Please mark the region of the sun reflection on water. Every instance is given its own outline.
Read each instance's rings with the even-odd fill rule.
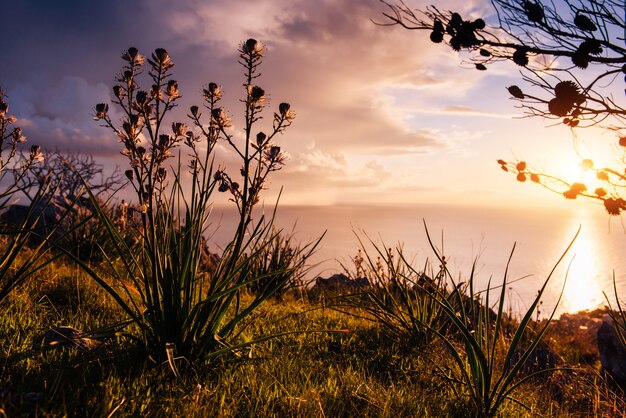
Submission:
[[[583,223],[581,231],[566,259],[572,260],[567,277],[567,281],[561,301],[560,311],[569,312],[574,312],[589,309],[594,309],[602,305],[604,301],[603,290],[603,285],[607,281],[602,279],[603,270],[600,264],[601,256],[598,240],[594,239],[594,235],[591,226]]]

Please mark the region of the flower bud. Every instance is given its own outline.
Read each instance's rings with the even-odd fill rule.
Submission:
[[[241,46],[241,52],[253,56],[258,57],[262,56],[263,52],[263,47],[261,43],[254,39],[250,38]]]
[[[171,60],[168,53],[165,49],[161,48],[157,48],[153,53],[152,56],[153,60],[163,66],[167,65]]]
[[[132,181],[134,177],[134,173],[133,170],[126,170],[125,172],[125,176],[130,180]]]
[[[138,104],[143,105],[146,101],[148,96],[147,92],[142,90],[143,91],[138,91],[136,95],[136,100]]]
[[[170,136],[165,134],[161,134],[160,136],[159,134],[158,144],[159,148],[164,148],[169,144],[170,140]]]
[[[0,117],[4,118],[8,110],[8,104],[0,100]]]
[[[180,122],[173,122],[172,125],[172,130],[174,135],[177,136],[185,136],[186,134],[187,129],[185,124]]]
[[[284,116],[288,113],[290,109],[290,104],[288,103],[283,103],[285,102],[281,103],[280,102],[279,109],[280,114]]]
[[[265,92],[261,87],[257,86],[252,86],[254,87],[249,88],[249,92],[250,96],[252,102],[262,102],[265,98]]]
[[[133,62],[138,55],[138,49],[134,47],[131,47],[121,55],[122,59],[128,62]]]
[[[262,132],[259,132],[256,137],[257,145],[260,147],[264,144],[267,138],[266,134]]]
[[[180,96],[179,92],[178,83],[176,80],[169,80],[167,84],[166,92],[167,92],[168,97],[172,98],[176,98]]]
[[[95,106],[95,118],[98,120],[103,118],[106,117],[108,110],[108,104],[104,103],[100,103]]]
[[[222,97],[222,93],[220,88],[216,83],[212,82],[204,89],[204,94],[207,99],[211,99],[218,100]]]
[[[190,110],[191,114],[195,117],[197,117],[199,109],[198,106],[194,106],[196,105],[192,106],[191,105]]]

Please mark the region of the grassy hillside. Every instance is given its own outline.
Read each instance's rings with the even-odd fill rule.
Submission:
[[[58,262],[49,266],[25,286],[12,293],[0,308],[0,413],[4,416],[295,416],[373,416],[390,417],[419,416],[469,416],[472,412],[465,387],[454,379],[456,365],[438,338],[421,345],[405,341],[367,318],[364,312],[353,307],[337,307],[341,300],[327,296],[323,299],[291,294],[263,305],[250,318],[251,324],[239,338],[245,340],[264,335],[296,330],[300,332],[269,340],[207,362],[190,364],[183,359],[176,359],[182,381],[177,379],[167,362],[157,363],[146,360],[137,343],[124,335],[133,331],[128,328],[118,335],[99,339],[94,349],[72,347],[34,348],[45,332],[58,325],[70,326],[92,335],[107,336],[105,326],[125,317],[114,302],[76,268]],[[584,323],[594,323],[592,314],[580,314],[554,323],[545,339],[549,347],[556,351],[558,365],[571,367],[535,378],[515,391],[513,395],[517,402],[507,401],[500,410],[501,416],[622,416],[626,411],[621,393],[601,377],[591,333],[575,332]]]

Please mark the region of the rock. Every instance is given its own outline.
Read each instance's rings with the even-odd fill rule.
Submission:
[[[33,347],[36,350],[41,350],[65,347],[76,348],[85,351],[90,351],[102,345],[102,341],[94,338],[77,329],[66,326],[55,326],[34,340]]]
[[[337,273],[327,278],[317,277],[315,280],[315,284],[314,289],[323,291],[330,290],[343,290],[362,289],[370,286],[368,278],[361,278],[351,279],[343,273]]]
[[[600,357],[600,361],[604,370],[612,376],[621,387],[626,387],[626,349],[620,340],[614,325],[613,320],[610,316],[606,315],[598,330],[597,337],[598,350]]]
[[[547,348],[536,348],[531,351],[529,356],[521,367],[520,372],[521,374],[526,375],[545,370],[555,368],[556,364],[556,354]],[[512,368],[519,360],[525,354],[526,350],[522,349],[517,349],[511,359],[509,366]]]

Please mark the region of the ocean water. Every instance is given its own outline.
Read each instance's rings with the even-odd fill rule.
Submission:
[[[457,281],[462,281],[471,273],[472,265],[476,259],[476,286],[480,289],[501,284],[514,244],[515,248],[509,267],[507,283],[507,305],[517,312],[525,311],[580,227],[580,233],[550,279],[540,308],[542,316],[549,313],[562,293],[557,313],[570,312],[600,307],[606,304],[604,292],[614,301],[613,273],[619,294],[626,299],[626,235],[620,218],[610,218],[599,208],[575,208],[570,211],[551,209],[516,209],[423,205],[406,207],[364,206],[345,206],[282,206],[277,211],[276,224],[288,231],[293,231],[300,242],[312,241],[325,233],[319,249],[311,261],[315,266],[311,271],[309,279],[342,271],[341,264],[350,267],[354,266],[351,260],[360,246],[358,236],[365,244],[367,253],[376,255],[370,241],[382,248],[394,248],[402,244],[404,254],[420,268],[426,261],[437,262],[426,235],[424,222],[436,247],[446,256],[447,266]],[[212,213],[211,241],[216,251],[227,243],[236,219],[235,211],[221,208]]]

